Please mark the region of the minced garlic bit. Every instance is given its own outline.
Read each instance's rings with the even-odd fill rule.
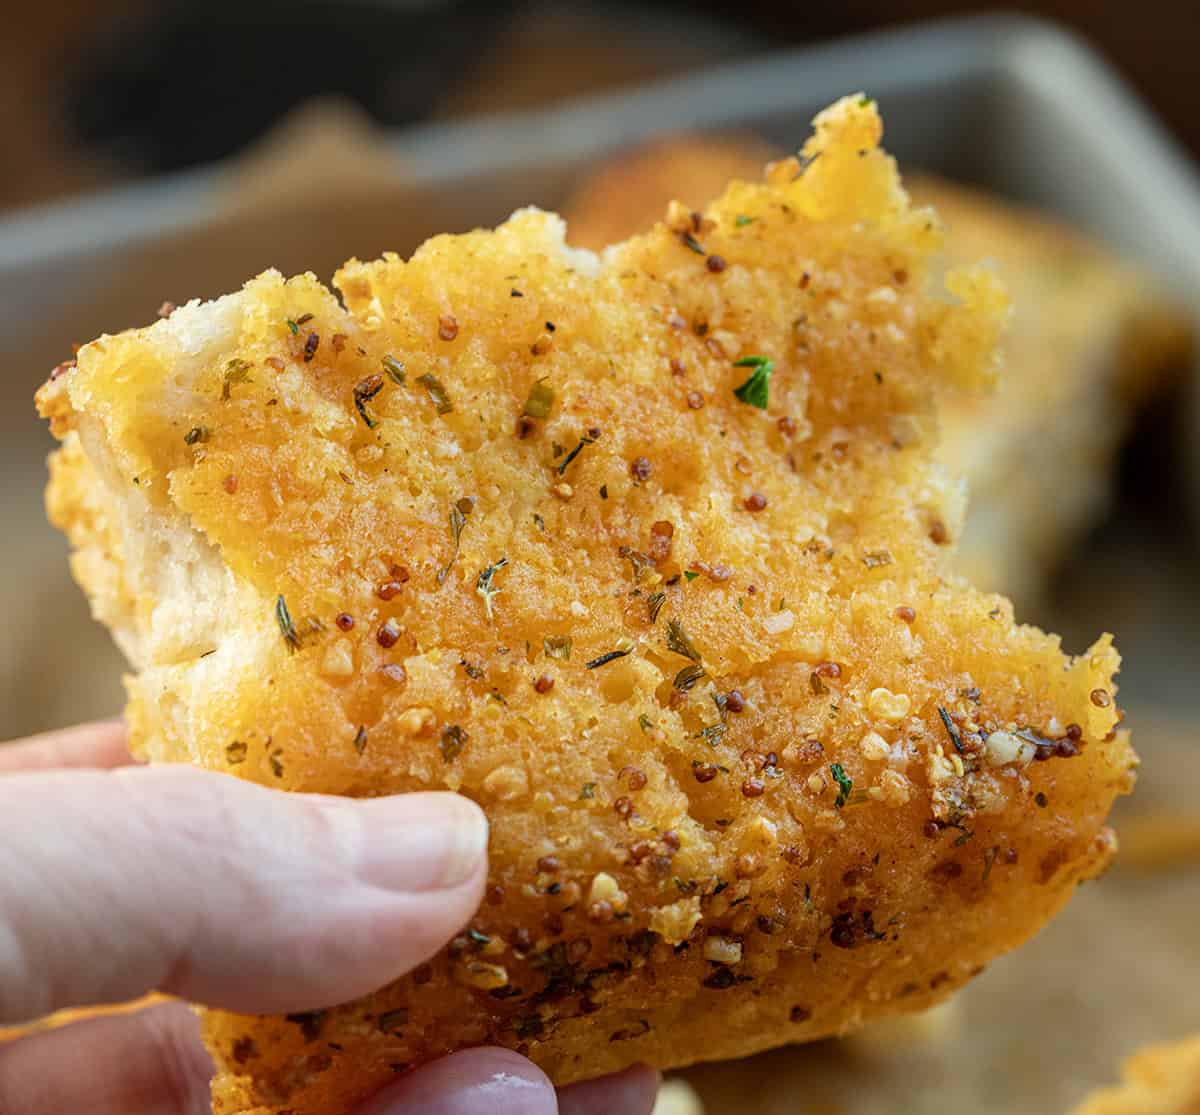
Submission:
[[[528,777],[522,768],[511,765],[504,765],[493,770],[482,779],[481,788],[486,797],[501,801],[515,801],[524,798],[529,793]]]
[[[860,740],[860,749],[863,757],[871,761],[881,761],[887,758],[890,752],[889,744],[880,734],[874,731],[870,731]]]
[[[706,938],[703,947],[703,956],[707,961],[728,965],[736,965],[741,963],[743,955],[742,943],[732,938],[719,935],[711,935]]]
[[[911,701],[908,695],[903,693],[894,693],[885,687],[879,687],[872,690],[868,697],[867,707],[870,714],[873,718],[895,723],[904,719],[909,713],[911,706]]]
[[[423,707],[416,707],[405,710],[396,720],[397,727],[402,734],[411,737],[421,736],[429,733],[436,726],[437,717],[432,709]]]
[[[998,767],[1012,764],[1022,767],[1027,766],[1034,759],[1036,748],[1032,744],[1007,731],[999,730],[989,734],[985,741],[986,760],[989,766]]]
[[[767,633],[775,635],[791,630],[795,623],[795,617],[792,611],[786,609],[770,613],[763,619],[763,625]]]
[[[607,903],[617,912],[623,911],[627,902],[627,895],[621,889],[615,878],[608,873],[600,872],[593,877],[588,900],[589,905],[601,902]]]
[[[905,776],[897,771],[888,769],[882,772],[877,786],[873,786],[868,789],[868,795],[872,800],[881,801],[894,806],[904,805],[909,801],[911,793],[911,784]]]
[[[690,897],[681,899],[667,906],[652,908],[649,919],[649,929],[659,934],[670,946],[678,945],[687,939],[701,919],[701,902],[698,894]]]

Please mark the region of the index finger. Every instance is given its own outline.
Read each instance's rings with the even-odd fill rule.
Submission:
[[[127,733],[123,720],[113,719],[46,733],[23,740],[0,744],[0,775],[13,772],[59,769],[111,769],[132,764],[136,761],[129,755]]]

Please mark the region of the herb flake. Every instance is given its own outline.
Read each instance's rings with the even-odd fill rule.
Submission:
[[[439,742],[439,747],[443,760],[448,763],[457,757],[461,752],[469,737],[465,730],[460,725],[447,725],[442,729]]]
[[[556,391],[549,383],[546,378],[540,378],[531,387],[522,413],[527,416],[542,419],[548,417],[556,398]]]
[[[670,650],[692,660],[697,663],[701,662],[702,656],[677,618],[672,618],[667,625],[667,645]]]
[[[652,594],[647,600],[648,611],[650,623],[655,624],[666,601],[666,592],[659,591]]]
[[[618,649],[601,655],[585,664],[585,668],[590,670],[598,668],[618,659],[625,657],[631,653],[631,649],[626,649],[622,650]]]
[[[383,367],[385,372],[394,383],[398,385],[403,385],[406,380],[406,369],[402,362],[401,362],[389,354],[384,356],[381,361]]]
[[[449,413],[454,410],[454,406],[444,385],[439,378],[431,373],[426,373],[416,378],[418,383],[424,386],[439,415]]]
[[[734,367],[746,367],[754,369],[747,379],[740,385],[734,389],[735,396],[741,401],[756,408],[766,410],[768,405],[770,378],[773,372],[773,360],[762,356],[745,356],[734,362]]]
[[[559,465],[557,470],[559,475],[562,476],[567,468],[579,454],[585,446],[594,444],[594,439],[584,436],[580,440],[576,447],[568,453],[564,460]]]
[[[231,397],[231,389],[234,384],[243,384],[252,382],[249,373],[252,366],[247,361],[235,358],[228,362],[224,371],[221,397],[222,401],[229,401]]]
[[[503,556],[499,560],[489,565],[478,573],[475,592],[484,600],[488,621],[493,620],[493,598],[503,590],[493,585],[493,579],[496,573],[508,565],[508,558]]]
[[[841,808],[848,802],[853,786],[853,782],[846,774],[842,766],[838,762],[830,765],[830,773],[840,789],[834,804],[836,808]]]
[[[706,674],[704,666],[699,663],[694,662],[684,667],[676,674],[673,683],[673,687],[680,692],[690,691]]]
[[[361,755],[364,753],[368,740],[368,735],[366,727],[360,724],[352,743],[357,754]]]
[[[572,637],[565,635],[551,635],[543,637],[543,652],[547,658],[561,660],[570,660],[572,648]]]
[[[360,416],[368,428],[373,429],[378,425],[377,421],[367,409],[366,403],[380,393],[383,386],[383,376],[379,374],[372,374],[361,381],[353,388],[353,398],[354,404]]]
[[[473,500],[468,497],[462,497],[452,506],[449,513],[449,521],[453,544],[453,549],[449,560],[439,571],[436,578],[439,588],[444,584],[458,556],[462,531],[465,527],[467,519],[474,506]]]
[[[945,728],[954,746],[957,753],[962,754],[964,749],[961,733],[948,711],[942,706],[938,706],[938,712]]]
[[[289,653],[293,653],[301,647],[301,640],[289,611],[284,595],[278,594],[275,606],[275,616],[283,638],[289,649]]]

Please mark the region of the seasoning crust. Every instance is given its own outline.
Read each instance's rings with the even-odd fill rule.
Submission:
[[[702,214],[675,204],[651,231],[597,257],[566,248],[557,218],[525,210],[494,231],[432,239],[410,259],[347,264],[335,279],[345,307],[311,276],[260,275],[235,296],[180,308],[153,326],[90,343],[41,390],[38,403],[64,444],[52,460],[49,513],[74,542],[73,570],[133,663],[127,712],[136,749],[152,761],[187,761],[283,789],[367,796],[419,789],[455,789],[482,803],[492,823],[488,896],[470,925],[434,961],[375,995],[333,1010],[272,1019],[206,1012],[216,1113],[337,1114],[409,1066],[469,1044],[519,1048],[562,1084],[645,1061],[665,1068],[848,1031],[868,1019],[927,1008],[1035,931],[1114,850],[1104,819],[1135,766],[1114,696],[1118,657],[1107,636],[1072,660],[1055,637],[1016,623],[1006,600],[974,591],[947,569],[963,513],[962,485],[935,462],[934,389],[976,389],[988,380],[1006,300],[987,271],[955,272],[939,292],[925,282],[942,234],[933,212],[909,207],[871,100],[851,96],[820,115],[800,157],[771,165],[762,184],[736,182]]]

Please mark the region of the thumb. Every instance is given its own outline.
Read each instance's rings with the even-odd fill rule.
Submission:
[[[16,774],[0,778],[0,809],[6,839],[0,845],[0,1022],[25,1019],[67,1006],[129,999],[152,988],[234,1011],[271,1013],[331,1005],[375,990],[427,959],[470,919],[480,900],[486,872],[487,821],[476,805],[458,795],[417,793],[363,801],[276,792],[223,775],[180,767]]]

